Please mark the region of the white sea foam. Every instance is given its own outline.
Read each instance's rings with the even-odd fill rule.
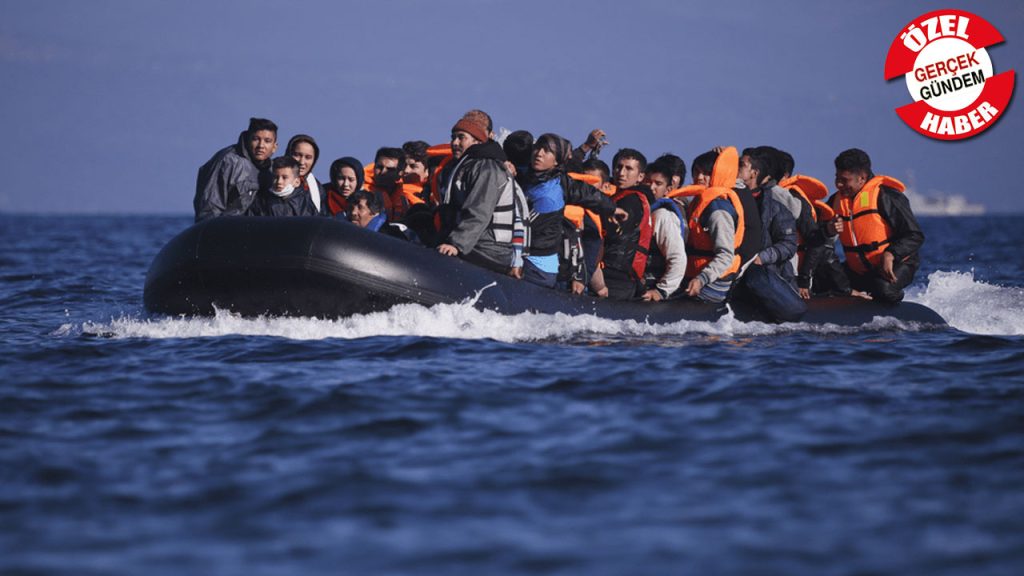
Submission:
[[[929,275],[926,286],[916,286],[908,290],[906,299],[930,307],[938,313],[953,327],[965,332],[989,335],[1024,335],[1024,288],[998,286],[975,280],[973,272],[950,272],[938,271]]]
[[[508,342],[598,340],[604,338],[636,338],[696,335],[718,337],[763,336],[796,332],[812,332],[826,334],[850,334],[868,330],[916,330],[919,326],[889,318],[877,318],[871,323],[858,327],[800,324],[773,325],[756,322],[739,322],[730,314],[714,322],[681,321],[668,324],[652,324],[630,320],[609,320],[590,315],[576,316],[526,313],[510,316],[473,308],[472,302],[426,307],[412,304],[400,305],[386,311],[333,320],[272,317],[244,318],[226,311],[219,311],[211,318],[150,318],[126,316],[103,322],[86,322],[79,326],[66,323],[53,332],[54,336],[71,336],[83,333],[115,338],[194,338],[232,335],[251,336],[275,336],[298,340],[314,340],[330,338],[351,339],[378,336],[413,336],[470,339],[490,339]],[[908,290],[908,299],[933,308],[955,328],[970,333],[1012,335],[1024,334],[1024,289],[997,286],[975,281],[971,273],[937,272],[929,276],[927,285]]]

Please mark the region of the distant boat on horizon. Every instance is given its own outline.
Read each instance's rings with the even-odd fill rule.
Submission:
[[[915,215],[920,216],[973,216],[984,215],[987,210],[986,205],[970,203],[965,196],[957,194],[942,194],[935,196],[929,196],[918,193],[909,187],[905,192]]]

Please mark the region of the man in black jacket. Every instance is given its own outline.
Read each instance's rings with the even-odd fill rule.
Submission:
[[[650,204],[655,200],[648,186],[643,184],[647,163],[646,157],[636,149],[624,148],[618,151],[613,159],[613,177],[617,190],[615,200],[616,208],[612,218],[605,219],[605,227],[603,279],[608,291],[608,297],[620,300],[636,299],[644,294],[644,275],[651,238]]]
[[[775,183],[771,176],[771,159],[767,150],[745,149],[740,159],[738,178],[746,187],[736,191],[741,196],[749,194],[755,198],[757,208],[761,217],[762,246],[741,278],[739,295],[748,293],[756,305],[773,321],[794,322],[799,320],[806,311],[806,305],[800,297],[794,280],[795,274],[790,261],[797,251],[796,228],[792,213],[774,198],[773,190]]]
[[[239,135],[238,142],[219,151],[198,170],[194,200],[195,222],[222,215],[241,215],[247,212],[263,182],[269,174],[270,159],[277,148],[277,126],[272,121],[261,118],[250,118],[249,128]]]
[[[924,236],[898,181],[884,176],[875,176],[871,168],[871,161],[866,152],[858,149],[849,149],[839,154],[835,160],[837,192],[827,202],[836,209],[838,218],[828,225],[830,235],[839,234],[844,248],[847,274],[854,289],[865,291],[873,298],[888,303],[899,303],[904,297],[903,289],[911,283],[920,264],[918,252],[924,241]]]

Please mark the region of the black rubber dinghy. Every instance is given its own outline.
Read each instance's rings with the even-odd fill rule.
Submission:
[[[195,224],[171,240],[154,259],[147,275],[143,303],[150,312],[174,315],[213,315],[215,307],[248,316],[298,316],[334,318],[385,310],[401,303],[414,303],[427,306],[475,299],[475,306],[509,315],[529,311],[544,313],[591,314],[606,318],[668,323],[684,320],[714,321],[724,313],[723,307],[682,299],[652,303],[637,301],[613,301],[561,293],[502,275],[384,234],[370,232],[347,223],[325,218],[284,218],[222,217]],[[939,314],[922,305],[906,302],[891,307],[859,298],[812,298],[802,322],[860,325],[880,316],[921,323],[946,324]],[[739,320],[760,320],[755,309],[735,302],[731,307]]]

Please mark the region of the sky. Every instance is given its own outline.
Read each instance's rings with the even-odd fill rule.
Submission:
[[[1024,161],[1022,106],[1012,103],[998,123],[980,136],[954,143],[928,139],[901,122],[894,109],[912,102],[904,81],[885,82],[884,61],[891,42],[914,17],[939,8],[959,7],[987,19],[1007,40],[989,50],[996,72],[1024,69],[1024,5],[1020,0],[969,2],[785,2],[573,1],[533,0],[219,1],[190,2],[142,0],[32,1],[0,0],[0,118],[9,135],[0,140],[0,213],[191,213],[197,169],[221,148],[235,142],[251,116],[271,118],[280,128],[281,147],[296,132],[313,135],[322,152],[314,173],[324,182],[331,160],[348,154],[370,163],[377,148],[419,139],[434,143],[447,142],[452,126],[467,109],[486,109],[500,128],[559,133],[578,145],[593,127],[606,130],[610,144],[602,156],[607,162],[619,147],[637,148],[651,158],[670,151],[687,161],[716,145],[752,146],[769,144],[793,153],[799,171],[832,183],[834,156],[855,146],[871,154],[875,171],[902,179],[922,194],[961,194],[995,212],[1024,212],[1024,187],[1016,176]]]

